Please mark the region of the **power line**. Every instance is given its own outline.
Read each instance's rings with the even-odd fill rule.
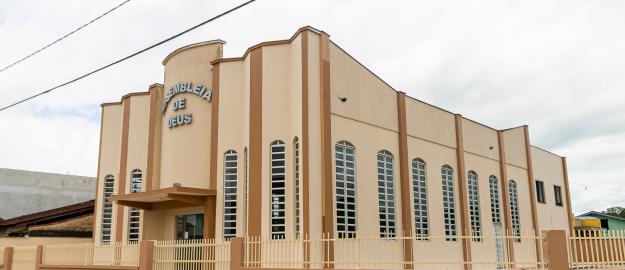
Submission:
[[[206,24],[226,15],[239,9],[257,0],[249,0],[216,16],[202,22],[196,25],[181,32],[134,53],[87,73],[77,77],[71,80],[48,89],[36,94],[20,100],[4,107],[0,108],[0,112],[22,103],[40,96],[49,93],[54,90],[59,88],[70,84],[117,64],[129,59],[163,44],[198,28]]]
[[[83,25],[63,36],[50,43],[15,62],[0,69],[0,73],[31,57],[35,55],[53,45],[75,33],[85,27],[98,20],[129,2],[131,0],[127,0],[111,9],[99,16],[93,19],[87,23]]]

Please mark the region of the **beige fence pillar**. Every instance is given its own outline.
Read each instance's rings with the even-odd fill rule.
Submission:
[[[144,240],[140,242],[139,253],[139,270],[152,270],[153,266],[153,258],[155,242],[151,240]]]
[[[230,270],[239,270],[243,268],[244,260],[244,247],[243,238],[239,237],[235,237],[230,239]]]
[[[3,270],[10,270],[12,269],[13,257],[14,248],[12,247],[5,247],[4,251]]]
[[[548,231],[542,231],[545,238],[543,242],[543,246],[544,260],[547,264],[547,268],[551,270],[569,270],[569,264],[567,246],[567,239],[566,234],[564,230],[552,230]]]
[[[39,269],[43,262],[43,247],[42,245],[38,245],[36,248],[35,266],[35,270],[39,270]]]

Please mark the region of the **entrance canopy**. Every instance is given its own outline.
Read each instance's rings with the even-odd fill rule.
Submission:
[[[143,192],[112,196],[108,199],[117,204],[144,210],[160,210],[199,206],[205,206],[210,197],[215,197],[217,191],[213,190],[178,186],[173,186],[173,187],[149,191]]]

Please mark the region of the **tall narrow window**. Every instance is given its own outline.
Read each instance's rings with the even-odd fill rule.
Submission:
[[[300,221],[300,211],[301,213],[300,206],[301,205],[300,198],[300,155],[299,142],[298,137],[294,137],[294,180],[295,184],[294,184],[295,218],[295,235],[296,239],[300,238],[301,231],[300,230],[301,226]]]
[[[223,219],[223,234],[224,238],[230,238],[236,236],[237,202],[237,189],[238,167],[238,159],[237,152],[233,150],[228,150],[224,155],[224,179],[223,186],[224,190],[223,194],[224,198]]]
[[[520,234],[521,230],[520,225],[520,216],[517,185],[514,180],[510,180],[508,185],[509,193],[510,206],[512,226],[513,236],[515,236],[515,242],[521,242]]]
[[[102,215],[101,228],[102,226],[101,239],[101,243],[109,243],[111,240],[112,212],[113,210],[112,203],[107,200],[111,197],[114,193],[115,184],[113,175],[107,175],[104,179],[103,188]]]
[[[480,205],[479,198],[478,175],[473,171],[469,171],[468,176],[469,210],[470,216],[472,239],[477,242],[481,241],[481,226]]]
[[[335,146],[336,178],[336,190],[337,232],[339,238],[356,238],[356,199],[355,156],[355,149],[353,145],[346,141],[339,141]]]
[[[536,190],[537,201],[540,203],[546,203],[545,196],[544,186],[544,182],[536,180],[535,182]]]
[[[563,206],[562,194],[561,187],[559,186],[555,186],[554,184],[554,192],[555,204],[558,206]]]
[[[427,202],[427,188],[426,163],[422,160],[417,158],[412,160],[413,203],[415,220],[415,235],[418,240],[427,240],[429,235],[428,209]]]
[[[130,208],[129,213],[129,219],[128,242],[135,242],[139,241],[140,231],[140,213],[141,215],[140,209],[136,208]],[[142,186],[142,173],[140,169],[136,169],[131,172],[131,182],[130,193],[136,193],[141,192]]]
[[[498,178],[493,175],[492,174],[489,178],[490,203],[491,208],[491,212],[492,222],[495,223],[501,223],[500,205],[499,200],[499,195]]]
[[[396,232],[395,205],[394,177],[393,160],[393,155],[389,152],[384,150],[377,153],[378,185],[379,227],[380,237],[394,237]]]
[[[284,142],[278,140],[271,143],[271,231],[272,239],[284,239],[286,234],[285,223],[285,165],[285,146]]]
[[[442,180],[443,200],[444,227],[446,237],[446,241],[456,241],[457,229],[456,221],[455,204],[455,199],[453,177],[453,169],[448,165],[444,165],[441,169]]]
[[[245,205],[244,210],[243,216],[244,222],[243,221],[244,229],[244,235],[247,235],[248,229],[248,216],[247,218],[249,206],[248,203],[248,195],[249,191],[248,184],[248,149],[246,146],[244,149],[244,207]]]

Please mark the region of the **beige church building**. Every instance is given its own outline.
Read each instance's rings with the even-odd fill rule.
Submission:
[[[116,102],[102,104],[102,110],[94,236],[95,243],[211,238],[222,239],[237,236],[260,236],[269,240],[331,237],[339,239],[412,237],[405,244],[409,253],[398,256],[446,261],[484,261],[503,260],[503,249],[509,253],[511,261],[535,261],[540,252],[537,242],[513,237],[499,241],[487,241],[494,236],[536,234],[546,230],[571,230],[571,205],[565,158],[531,145],[528,126],[498,130],[411,97],[387,84],[331,40],[328,34],[310,27],[302,27],[290,39],[263,42],[249,48],[240,58],[223,58],[223,40],[212,40],[189,45],[175,50],[164,58],[164,84],[151,84],[147,92],[129,93]]]

